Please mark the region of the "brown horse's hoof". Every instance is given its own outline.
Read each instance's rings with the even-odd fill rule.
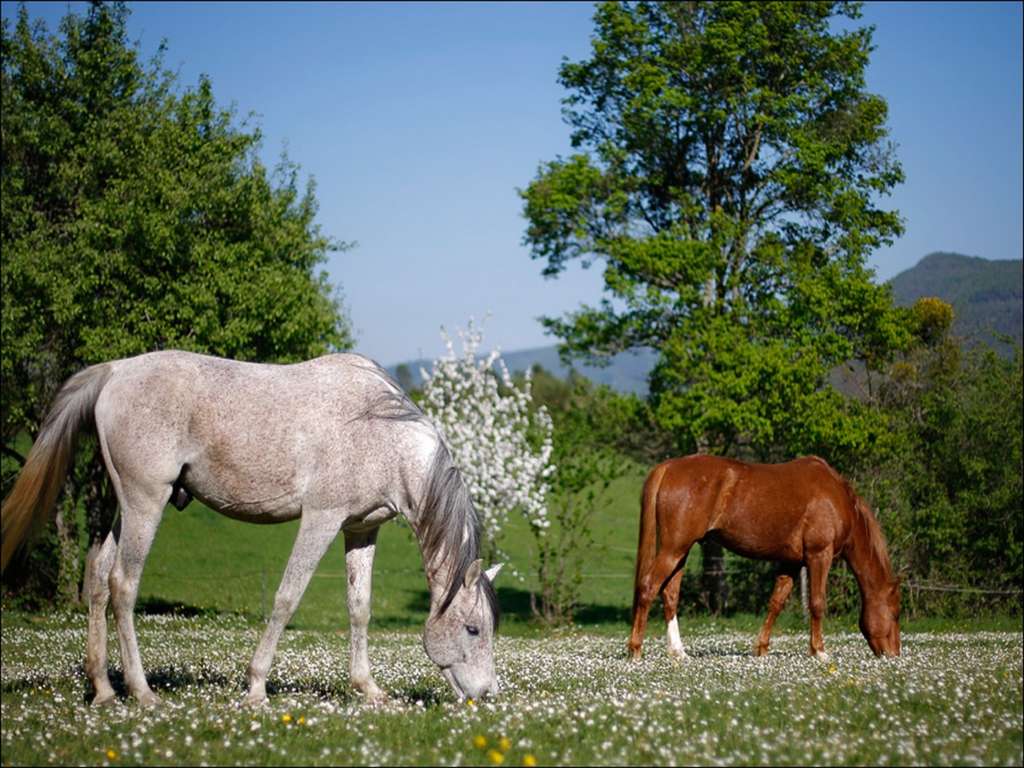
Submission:
[[[630,660],[635,661],[640,661],[642,654],[642,649],[639,647],[635,647],[629,646],[629,656]]]
[[[764,646],[758,644],[753,647],[753,654],[755,657],[759,657],[767,655],[768,651],[768,645],[762,645]]]

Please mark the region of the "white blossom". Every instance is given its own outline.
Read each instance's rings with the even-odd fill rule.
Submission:
[[[549,487],[548,479],[556,468],[550,463],[552,451],[552,421],[544,406],[532,410],[531,374],[528,370],[521,386],[515,385],[497,349],[478,359],[483,334],[470,320],[467,330],[456,329],[463,350],[457,355],[451,337],[442,328],[446,354],[433,362],[432,371],[420,371],[425,381],[422,407],[441,431],[467,483],[488,539],[493,543],[498,537],[511,511],[518,510],[535,530],[543,531],[549,525],[546,503]],[[499,381],[506,392],[500,392]]]

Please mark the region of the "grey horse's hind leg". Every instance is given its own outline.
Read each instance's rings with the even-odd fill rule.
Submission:
[[[116,540],[114,532],[109,532],[102,544],[93,544],[86,556],[85,590],[89,601],[89,617],[85,669],[94,690],[93,706],[105,704],[114,699],[115,693],[110,683],[107,668],[107,622],[106,611],[110,595],[109,578],[114,562],[116,551]]]
[[[115,556],[109,579],[111,599],[117,626],[126,686],[141,704],[149,706],[159,703],[159,699],[149,687],[142,665],[134,624],[133,614],[143,567],[161,518],[164,507],[170,497],[171,487],[167,485],[148,493],[137,487],[119,494],[121,505],[121,529]]]
[[[347,580],[347,601],[350,623],[350,679],[354,688],[364,694],[368,701],[378,701],[387,697],[373,679],[369,664],[367,631],[371,613],[371,593],[372,571],[378,527],[366,532],[345,532],[345,545]]]
[[[266,680],[276,647],[285,626],[292,616],[318,564],[338,533],[343,516],[329,512],[303,512],[297,536],[276,596],[272,614],[249,667],[248,674],[250,688],[246,698],[246,703],[254,706],[266,702]]]

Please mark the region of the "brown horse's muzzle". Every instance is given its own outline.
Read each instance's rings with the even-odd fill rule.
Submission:
[[[883,654],[889,656],[900,656],[901,652],[901,644],[899,624],[893,621],[893,625],[890,631],[888,641],[889,639],[888,648],[883,650]]]
[[[878,657],[895,657],[900,656],[901,650],[901,646],[899,626],[897,622],[893,622],[888,632],[879,635],[867,636],[866,638],[873,653]]]

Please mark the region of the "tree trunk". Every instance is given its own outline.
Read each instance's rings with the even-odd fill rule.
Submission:
[[[705,595],[709,610],[715,615],[721,614],[726,607],[728,595],[728,588],[725,576],[725,566],[724,547],[716,540],[705,540],[702,544],[702,590]]]
[[[726,581],[724,549],[719,541],[706,539],[701,543],[702,551],[702,592],[710,612],[715,615],[721,614],[726,605],[728,594],[728,589]],[[699,439],[697,444],[698,452],[702,454],[709,454],[709,442],[705,436]]]
[[[67,493],[57,506],[55,521],[57,533],[59,559],[58,568],[57,597],[62,603],[76,605],[81,601],[79,588],[82,571],[79,552],[78,526],[76,518],[76,508],[74,496]]]

